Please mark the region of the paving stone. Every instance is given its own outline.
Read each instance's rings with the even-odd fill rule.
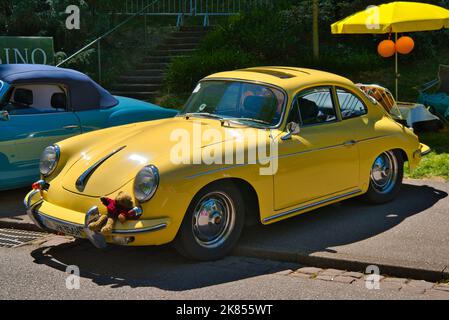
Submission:
[[[331,269],[325,269],[324,271],[319,274],[321,275],[332,276],[336,276],[341,275],[345,272],[341,270]]]
[[[315,278],[318,280],[329,281],[333,281],[334,277],[333,276],[323,275],[319,275]]]
[[[344,274],[343,272],[343,276],[350,277],[358,279],[361,279],[364,275],[363,273],[357,272],[345,272]]]
[[[341,283],[351,284],[356,281],[356,278],[352,277],[344,276],[336,276],[333,280],[333,281]]]
[[[273,274],[278,275],[287,276],[292,274],[293,272],[293,270],[289,269],[285,270],[284,270],[276,272]]]
[[[437,290],[449,292],[449,285],[447,284],[439,284],[437,285],[432,289],[436,289]]]
[[[313,276],[310,274],[296,272],[294,272],[289,275],[291,276],[299,278],[309,279]]]
[[[323,271],[324,270],[320,268],[310,267],[304,267],[297,270],[295,271],[297,272],[307,274],[314,275],[312,274],[317,274]]]
[[[382,283],[389,282],[394,283],[405,284],[410,280],[403,278],[386,278],[382,280]]]
[[[406,284],[408,285],[407,286],[423,289],[430,289],[435,285],[432,283],[420,280],[412,280]]]

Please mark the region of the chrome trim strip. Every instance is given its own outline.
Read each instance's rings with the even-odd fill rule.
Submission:
[[[31,207],[31,202],[33,198],[36,194],[40,193],[40,190],[35,190],[33,191],[28,195],[24,198],[24,204],[27,210]]]
[[[193,179],[202,176],[219,172],[230,170],[232,169],[250,165],[251,164],[240,164],[227,167],[223,168],[216,169],[197,174],[190,176],[184,177],[187,179]]]
[[[353,195],[363,192],[359,189],[357,190],[340,195],[336,196],[323,200],[304,206],[289,211],[274,215],[263,220],[265,223],[274,220],[281,218],[285,216],[291,215],[300,211],[301,211],[315,207],[330,202]]]
[[[117,230],[113,231],[112,235],[126,235],[131,234],[142,233],[153,232],[161,230],[167,227],[167,223],[163,223],[158,225],[150,227],[140,229],[128,230]]]
[[[153,232],[161,230],[167,227],[167,223],[163,223],[158,225],[150,227],[138,229],[124,230],[114,230],[111,235],[118,235],[137,234],[151,232]],[[63,224],[68,225],[75,227],[84,228],[84,225],[74,223],[63,220],[49,216],[40,212],[37,213],[42,216],[43,216],[44,219],[52,220],[52,221]]]
[[[107,160],[125,148],[126,148],[126,145],[125,145],[113,151],[109,154],[99,160],[85,171],[77,180],[76,183],[76,187],[78,191],[83,192],[85,188],[85,185],[90,176],[92,175],[95,170]]]
[[[425,152],[421,152],[421,157],[423,157],[431,153],[432,151],[432,149],[429,149],[429,150]]]

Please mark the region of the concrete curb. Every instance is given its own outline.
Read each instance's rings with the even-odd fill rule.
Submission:
[[[315,256],[295,252],[270,249],[263,249],[244,246],[238,246],[233,253],[238,256],[242,256],[263,259],[294,263],[326,269],[331,269],[329,268],[365,273],[367,266],[372,265],[378,266],[382,274],[393,277],[414,279],[415,280],[423,280],[431,282],[437,282],[449,279],[449,268],[439,271],[406,267],[373,262],[373,263],[364,262],[348,259],[334,258]]]

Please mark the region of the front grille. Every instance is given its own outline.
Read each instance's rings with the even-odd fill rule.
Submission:
[[[35,240],[45,236],[47,234],[42,232],[38,232],[22,230],[8,229],[4,229],[0,228],[0,247],[13,248]]]

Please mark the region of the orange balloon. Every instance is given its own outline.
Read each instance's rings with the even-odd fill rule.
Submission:
[[[384,40],[378,44],[378,51],[379,55],[385,58],[387,58],[393,56],[396,52],[396,47],[395,43],[391,40]]]
[[[406,36],[402,36],[404,37],[399,38],[396,43],[396,50],[400,53],[405,55],[411,53],[413,50],[415,45],[414,40],[410,37]]]

